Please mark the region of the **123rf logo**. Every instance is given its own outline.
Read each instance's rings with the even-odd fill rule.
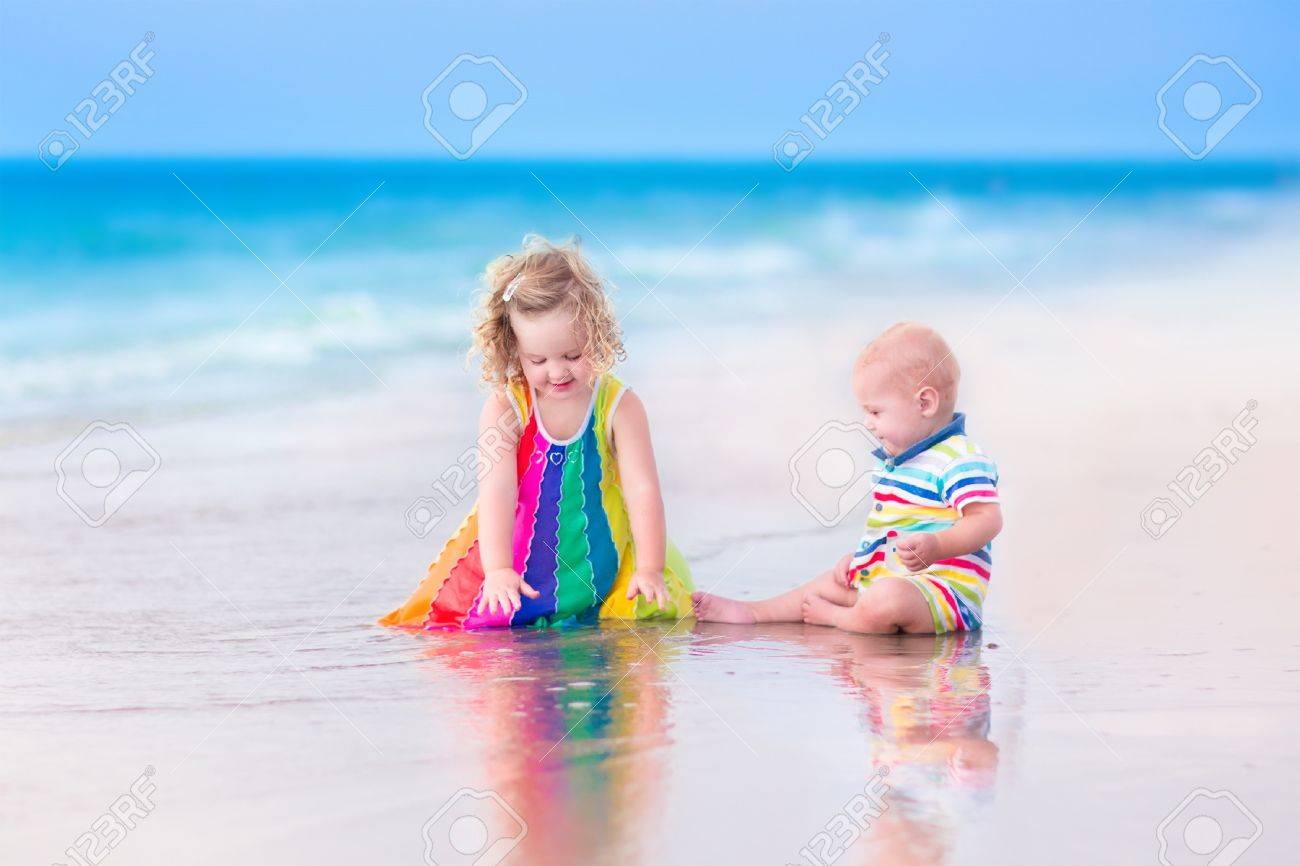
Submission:
[[[528,92],[523,83],[496,57],[461,54],[439,73],[422,93],[425,129],[457,160],[468,160],[527,100]]]
[[[112,424],[100,420],[91,423],[67,445],[54,461],[58,495],[87,526],[94,528],[102,526],[160,469],[161,461],[159,454],[131,425],[124,422]]]
[[[82,142],[87,142],[137,91],[137,87],[152,78],[155,71],[151,64],[155,54],[151,46],[155,37],[150,31],[126,56],[109,71],[108,76],[92,87],[90,95],[76,104],[64,119],[80,135],[80,139],[64,128],[51,130],[37,146],[38,157],[50,171],[58,171],[79,149]]]

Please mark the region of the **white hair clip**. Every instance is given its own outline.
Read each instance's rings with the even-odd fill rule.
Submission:
[[[523,280],[523,274],[521,273],[511,280],[504,289],[502,297],[503,302],[508,302],[513,297]]]

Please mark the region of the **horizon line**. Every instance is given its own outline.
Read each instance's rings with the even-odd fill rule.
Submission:
[[[85,154],[77,162],[117,162],[163,160],[209,161],[388,161],[437,165],[516,164],[525,162],[623,164],[637,163],[682,164],[765,164],[772,161],[771,156],[742,154],[521,154],[479,155],[469,160],[457,160],[441,154],[395,153],[357,151],[319,152],[259,152],[245,151],[192,153],[160,152]],[[1249,163],[1300,164],[1300,153],[1266,152],[1227,156],[1208,161],[1190,160],[1176,152],[1165,155],[1117,152],[1105,154],[1079,154],[1065,153],[943,154],[931,153],[828,156],[807,162],[806,166],[880,164],[909,162],[1050,164],[1054,163],[1097,164],[1129,163],[1168,166],[1185,165],[1189,167]],[[33,151],[0,151],[0,162],[41,161]]]

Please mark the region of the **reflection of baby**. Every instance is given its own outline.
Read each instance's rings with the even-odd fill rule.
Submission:
[[[996,766],[997,748],[987,738],[990,724],[989,673],[979,661],[979,639],[962,634],[940,637],[932,656],[918,663],[915,655],[882,656],[850,663],[849,677],[859,686],[868,705],[868,723],[873,733],[873,764],[891,766],[891,784],[899,788],[910,770],[924,768],[930,784],[948,781],[964,787],[982,787],[991,781],[990,771]]]
[[[698,619],[738,623],[799,621],[867,633],[938,633],[975,630],[982,626],[982,608],[991,569],[990,541],[1002,530],[995,464],[964,433],[965,416],[955,411],[959,370],[950,348],[934,330],[916,323],[902,323],[891,327],[864,349],[854,368],[853,389],[863,409],[865,426],[880,442],[881,475],[874,489],[865,533],[856,551],[813,580],[774,598],[751,602],[698,592],[692,597]]]
[[[998,747],[987,738],[990,726],[989,672],[980,662],[979,635],[953,634],[932,639],[900,638],[893,652],[858,652],[843,663],[837,674],[862,696],[866,705],[866,722],[871,733],[872,766],[888,769],[887,809],[871,828],[869,854],[875,862],[892,864],[939,864],[947,860],[960,827],[973,822],[971,812],[991,789],[998,762]]]
[[[828,629],[796,629],[760,626],[762,639],[793,642],[806,657],[830,663],[820,667],[859,704],[873,771],[863,786],[872,791],[876,778],[883,782],[882,812],[862,822],[848,809],[845,813],[861,832],[851,832],[851,841],[827,824],[830,846],[811,845],[801,852],[800,866],[865,862],[901,866],[918,863],[933,866],[947,862],[963,828],[980,826],[979,810],[991,795],[1000,751],[988,738],[991,725],[990,674],[981,660],[980,636],[962,632],[935,636],[863,635]],[[752,640],[753,632],[705,622],[696,625],[695,632],[713,641]]]

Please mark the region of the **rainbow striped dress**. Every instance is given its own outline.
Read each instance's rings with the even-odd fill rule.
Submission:
[[[523,383],[512,383],[508,391],[522,428],[516,459],[518,494],[513,534],[513,567],[539,594],[538,598],[521,597],[522,607],[512,614],[475,610],[484,578],[479,549],[477,505],[429,566],[427,575],[406,603],[381,619],[379,624],[424,629],[563,625],[597,618],[638,619],[690,616],[692,583],[687,565],[671,541],[667,543],[665,581],[672,602],[666,610],[640,596],[630,601],[625,596],[635,565],[635,551],[612,441],[613,417],[626,386],[607,373],[596,382],[585,423],[572,438],[559,442],[547,433],[535,405],[536,395]]]

